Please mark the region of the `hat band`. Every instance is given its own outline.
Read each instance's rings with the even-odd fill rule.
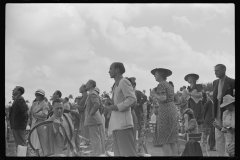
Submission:
[[[43,95],[44,97],[45,94],[41,92],[37,91],[35,94],[37,93]]]

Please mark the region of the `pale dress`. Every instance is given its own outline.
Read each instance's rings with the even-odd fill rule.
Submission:
[[[174,90],[172,86],[167,82],[165,81],[166,82],[162,82],[157,86],[157,90],[156,93],[160,96],[166,95],[166,101],[164,102],[158,101],[159,104],[158,109],[157,120],[155,133],[153,141],[154,146],[161,146],[165,144],[176,143],[178,140],[178,114],[177,109],[174,103]]]
[[[43,119],[45,120],[35,118],[34,115],[36,113],[42,113],[47,115],[48,113],[49,108],[47,103],[44,100],[42,101],[38,104],[38,102],[33,102],[33,104],[30,111],[30,115],[32,119],[31,129],[33,129],[33,127],[34,127],[38,124],[45,121],[47,119]],[[34,130],[31,135],[30,139],[32,144],[35,149],[41,149],[41,148],[38,136],[37,130]]]

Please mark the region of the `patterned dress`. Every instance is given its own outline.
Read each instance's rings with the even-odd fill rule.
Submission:
[[[165,144],[176,143],[178,140],[178,120],[177,122],[178,116],[177,109],[174,103],[174,92],[173,88],[168,82],[164,81],[165,82],[160,82],[158,86],[157,87],[157,91],[156,93],[160,96],[166,95],[166,101],[164,102],[158,101],[159,104],[158,109],[157,121],[156,126],[155,134],[153,138],[153,142],[154,146],[161,146]]]

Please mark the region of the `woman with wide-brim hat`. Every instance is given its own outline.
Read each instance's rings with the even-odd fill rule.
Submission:
[[[199,75],[198,75],[194,73],[190,73],[192,74],[188,74],[183,78],[191,85],[186,89],[188,90],[187,94],[191,97],[188,100],[188,108],[190,108],[194,111],[194,115],[197,121],[198,125],[202,125],[204,121],[203,109],[202,100],[200,100],[196,103],[193,99],[201,99],[202,97],[202,85],[200,84],[196,84],[197,80],[199,79]],[[194,93],[191,92],[194,90],[198,91]]]
[[[177,144],[178,138],[178,114],[177,109],[174,103],[174,90],[172,86],[166,81],[167,77],[171,75],[172,73],[173,72],[168,69],[162,68],[156,68],[151,71],[151,72],[155,77],[156,81],[160,82],[159,83],[156,89],[156,90],[151,93],[153,101],[158,102],[158,116],[156,125],[156,129],[153,142],[155,146],[162,146],[164,156],[178,156],[178,148]]]

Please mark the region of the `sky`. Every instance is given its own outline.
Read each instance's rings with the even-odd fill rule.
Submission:
[[[31,102],[35,99],[34,92],[39,89],[44,90],[48,99],[57,90],[62,91],[62,97],[67,97],[72,93],[73,97],[80,96],[79,87],[90,79],[95,80],[101,93],[105,91],[109,92],[115,80],[109,77],[109,72],[110,65],[114,62],[122,62],[126,69],[123,77],[136,77],[136,89],[141,90],[146,89],[146,95],[149,95],[149,89],[156,87],[158,83],[150,71],[155,68],[166,68],[172,70],[172,75],[166,79],[173,82],[175,93],[184,85],[189,85],[184,79],[185,75],[192,73],[197,73],[200,77],[197,83],[207,83],[217,79],[214,73],[214,65],[221,63],[227,66],[226,75],[235,79],[235,5],[230,3],[224,3],[216,4],[212,3],[190,4],[144,3],[126,4],[128,3],[114,4],[109,3],[101,4],[64,3],[52,4],[30,4],[13,4],[6,4],[5,29],[5,98],[7,103],[12,100],[12,90],[17,86],[22,86],[26,89],[23,97]]]

